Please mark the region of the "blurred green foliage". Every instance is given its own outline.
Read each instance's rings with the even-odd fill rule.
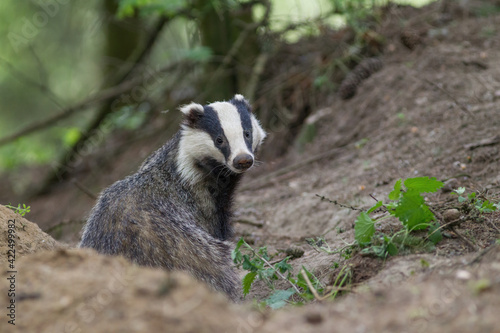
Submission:
[[[161,15],[172,16],[181,11],[185,9],[188,5],[188,0],[167,0],[169,1],[161,0],[120,0],[117,15],[120,18],[130,17],[134,15],[137,9],[141,15],[145,16],[156,15]]]
[[[128,64],[103,56],[106,45],[105,27],[108,22],[137,16],[142,20],[145,32],[150,31],[156,18],[162,16],[172,18],[150,56],[148,66],[157,68],[171,61],[185,58],[202,63],[213,59],[212,49],[201,46],[195,19],[200,13],[193,9],[191,0],[118,0],[117,13],[106,13],[102,2],[72,2],[52,0],[34,1],[0,1],[0,81],[0,138],[6,137],[35,122],[43,120],[80,101],[84,100],[99,90],[109,78],[104,74],[103,67],[120,69]],[[272,6],[270,29],[280,30],[291,23],[306,22],[303,29],[292,29],[293,38],[318,33],[320,25],[314,19],[324,16],[322,23],[338,27],[344,23],[363,29],[362,18],[372,12],[373,6],[388,2],[379,0],[271,0]],[[84,129],[97,110],[93,108],[79,113],[69,119],[58,123],[46,130],[19,139],[0,148],[0,172],[14,170],[25,165],[42,165],[52,162],[78,141]],[[109,120],[115,129],[135,130],[144,123],[146,113],[138,110],[134,104],[119,109]],[[216,9],[224,6],[235,7],[249,0],[208,0]],[[325,76],[318,75],[315,85],[319,87],[326,86]],[[263,6],[256,6],[254,16],[262,15]],[[421,4],[431,0],[412,0]],[[196,80],[198,76],[192,75],[191,80]],[[164,83],[175,84],[166,79]]]

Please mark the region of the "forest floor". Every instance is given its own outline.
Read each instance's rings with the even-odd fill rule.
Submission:
[[[16,327],[25,332],[131,332],[154,331],[183,332],[388,332],[500,332],[500,212],[477,214],[449,190],[461,187],[497,204],[500,198],[500,14],[472,15],[465,10],[445,19],[433,6],[413,11],[412,26],[427,27],[425,40],[412,51],[401,45],[396,27],[400,18],[396,15],[381,24],[380,32],[386,39],[383,68],[363,82],[352,99],[345,101],[337,98],[315,111],[309,120],[316,130],[316,138],[299,152],[293,150],[279,160],[269,161],[248,174],[237,197],[236,232],[254,247],[267,246],[268,252],[281,259],[287,249],[301,249],[304,255],[290,261],[296,275],[303,265],[325,285],[332,285],[343,266],[350,272],[350,283],[334,301],[314,301],[304,306],[287,306],[279,310],[259,309],[252,300],[264,300],[272,291],[263,281],[256,281],[243,304],[234,305],[183,274],[136,267],[122,259],[101,256],[89,251],[74,250],[82,224],[71,224],[64,221],[83,221],[94,201],[75,189],[74,184],[62,184],[54,193],[33,200],[28,218],[65,244],[55,242],[35,225],[0,207],[1,221],[16,218],[19,241]],[[366,209],[388,196],[397,180],[428,175],[446,182],[445,189],[426,196],[426,202],[440,218],[447,209],[458,209],[462,222],[451,229],[442,229],[444,237],[434,248],[383,258],[365,255],[358,248],[333,254],[318,248],[341,249],[354,242],[354,225],[359,209]],[[163,137],[134,146],[107,165],[108,170],[90,188],[96,191],[131,172]],[[398,220],[389,218],[377,225],[377,233],[391,235],[402,227]],[[2,278],[0,299],[7,299],[8,280]],[[0,243],[2,262],[6,261],[6,243]],[[4,317],[0,322],[1,332],[10,327]],[[288,288],[284,281],[277,281],[275,288]],[[322,201],[317,194],[338,203]],[[440,18],[443,24],[432,26]]]

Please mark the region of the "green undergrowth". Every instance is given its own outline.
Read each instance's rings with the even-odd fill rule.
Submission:
[[[262,281],[271,289],[270,295],[259,304],[262,306],[267,306],[273,309],[278,309],[288,304],[301,305],[314,300],[333,300],[340,293],[341,289],[350,283],[351,275],[348,266],[344,266],[334,282],[332,286],[326,286],[312,273],[303,265],[298,273],[293,274],[293,267],[288,263],[292,256],[288,256],[276,262],[269,254],[266,246],[254,249],[241,237],[232,253],[232,258],[235,264],[248,272],[242,280],[243,292],[245,298],[249,293],[256,279]],[[278,287],[277,280],[283,281],[287,284],[288,288]],[[282,287],[283,283],[278,284]]]
[[[491,213],[497,211],[500,207],[500,202],[494,203],[489,199],[478,193],[472,192],[466,195],[466,190],[464,187],[460,187],[452,192],[453,194],[458,196],[458,203],[462,204],[461,208],[466,214],[473,210],[477,211],[479,213]]]
[[[427,252],[432,251],[437,243],[443,239],[440,230],[440,224],[436,220],[435,215],[426,203],[423,194],[435,192],[444,185],[435,178],[423,177],[416,178],[409,178],[404,181],[400,179],[396,182],[386,201],[381,200],[366,211],[360,213],[355,222],[355,240],[362,249],[362,253],[375,255],[384,258],[390,255],[404,254],[411,252]],[[376,225],[390,217],[395,217],[399,219],[403,228],[391,234],[376,232]],[[374,217],[374,213],[380,211],[385,212]],[[420,236],[423,230],[427,231],[424,237]]]
[[[31,208],[30,206],[26,206],[26,204],[18,204],[18,206],[16,207],[9,204],[4,206],[12,210],[16,213],[22,216],[24,216],[28,213],[30,212]]]
[[[356,253],[385,259],[391,256],[435,251],[435,247],[443,238],[441,230],[448,226],[441,217],[437,219],[433,208],[429,206],[424,195],[438,191],[444,184],[435,178],[425,177],[401,179],[396,181],[392,190],[385,200],[381,200],[365,211],[361,211],[355,220],[354,229],[354,241],[338,248],[331,248],[323,237],[308,238],[305,242],[316,251],[336,256],[331,265],[332,281],[328,287],[308,269],[304,266],[293,268],[290,262],[295,257],[290,255],[284,258],[275,260],[276,255],[270,255],[266,246],[255,249],[241,237],[231,255],[235,264],[247,272],[242,281],[243,293],[245,297],[250,293],[256,281],[262,281],[271,289],[270,293],[259,305],[277,309],[287,304],[300,305],[312,301],[334,300],[341,292],[348,291],[353,280],[352,266],[350,261]],[[494,203],[483,195],[473,192],[466,195],[463,187],[452,192],[457,196],[463,213],[474,212],[481,217],[486,213],[494,212],[500,208],[500,203]],[[402,224],[389,230],[387,225],[382,228],[381,222],[389,218],[397,218]],[[342,207],[359,210],[358,208],[342,204],[318,195],[322,199]],[[345,230],[337,228],[339,234]]]

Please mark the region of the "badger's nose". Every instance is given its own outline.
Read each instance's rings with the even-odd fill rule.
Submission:
[[[240,154],[235,157],[233,161],[233,165],[236,169],[241,170],[245,170],[249,168],[253,165],[253,158],[251,155],[247,154]]]

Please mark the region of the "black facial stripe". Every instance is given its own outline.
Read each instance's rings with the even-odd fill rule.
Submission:
[[[250,135],[250,139],[245,137],[245,141],[248,149],[252,152],[253,138],[253,129],[251,119],[251,114],[245,101],[241,100],[238,100],[233,98],[230,102],[232,104],[236,107],[241,119],[241,124],[244,131],[249,131]]]
[[[204,106],[204,115],[200,120],[198,125],[200,129],[204,131],[210,135],[213,141],[215,146],[219,148],[219,149],[227,160],[231,152],[229,144],[227,139],[223,131],[219,118],[217,114],[212,107],[208,106]],[[220,147],[216,141],[218,136],[221,136],[225,142]]]

